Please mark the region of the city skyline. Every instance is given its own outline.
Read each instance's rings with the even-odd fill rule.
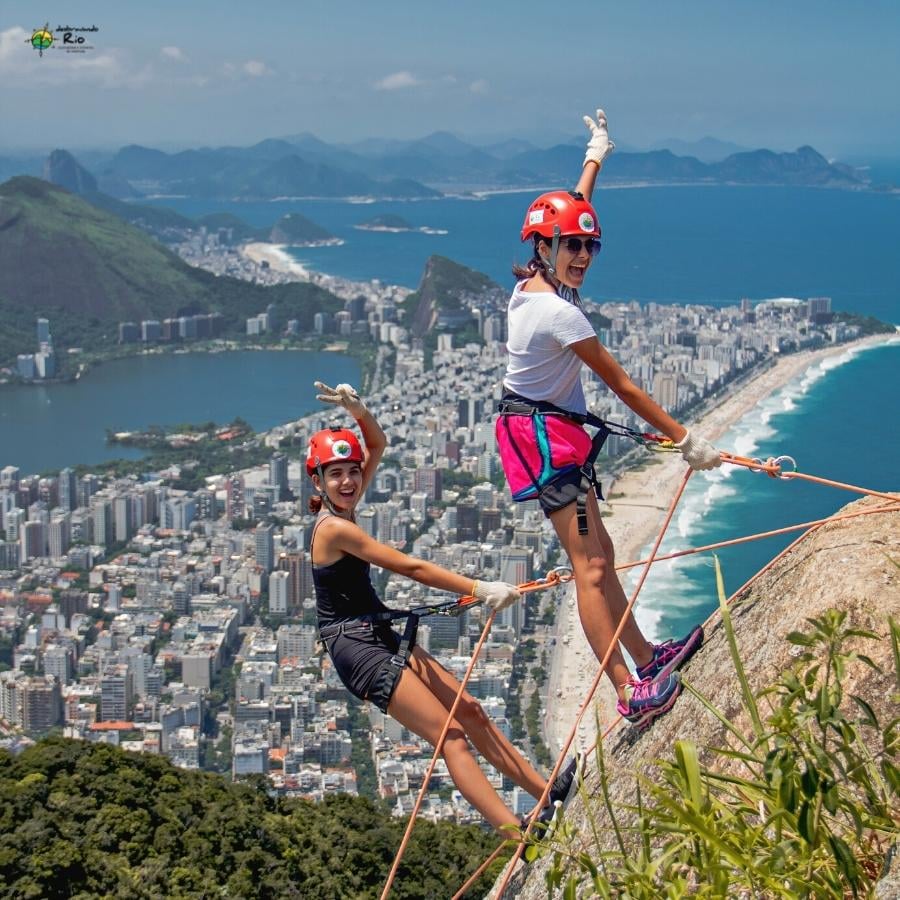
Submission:
[[[404,0],[377,8],[351,0],[335,12],[319,3],[304,7],[277,2],[261,18],[234,4],[156,5],[151,9],[96,2],[80,5],[77,16],[59,2],[38,10],[19,1],[7,4],[0,28],[0,103],[9,122],[28,122],[41,110],[40,127],[9,129],[1,149],[111,147],[134,142],[164,148],[203,145],[249,145],[264,138],[311,132],[327,141],[349,143],[367,139],[416,138],[441,129],[478,142],[518,137],[544,145],[580,134],[580,116],[603,104],[609,114],[612,136],[624,146],[642,150],[666,139],[694,141],[709,135],[744,146],[786,150],[808,143],[830,156],[900,156],[900,101],[890,85],[898,82],[900,63],[894,50],[900,9],[880,1],[861,8],[802,2],[787,7],[771,2],[728,8],[701,0],[674,8],[650,3],[552,15],[536,3],[420,7]],[[44,26],[98,29],[84,34],[85,52],[66,52],[61,35],[45,53],[30,47],[32,33]]]

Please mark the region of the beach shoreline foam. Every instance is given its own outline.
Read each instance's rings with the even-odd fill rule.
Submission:
[[[299,280],[310,280],[310,272],[286,251],[287,245],[262,242],[253,242],[243,245],[240,249],[240,253],[258,265],[265,262],[274,270],[294,276]]]
[[[626,471],[612,483],[604,479],[603,488],[609,502],[600,506],[606,513],[604,523],[614,542],[617,564],[639,560],[645,548],[653,542],[685,470],[680,453],[648,454],[646,465]],[[873,347],[897,342],[897,335],[877,335],[834,346],[796,353],[777,359],[774,365],[743,383],[739,388],[689,423],[693,430],[714,443],[766,400],[795,381],[817,380],[838,364],[838,359],[847,353],[851,357]],[[557,754],[568,736],[578,711],[597,672],[599,664],[588,644],[578,618],[574,585],[570,583],[558,610],[556,644],[551,659],[544,726],[545,740],[552,754]],[[586,713],[572,746],[583,751],[594,744],[598,724],[601,731],[614,721],[616,697],[609,680],[603,675],[594,699],[595,714]],[[640,613],[640,598],[636,609],[639,622],[651,638],[668,637],[653,635],[652,626]],[[621,572],[627,598],[634,592]],[[746,447],[721,447],[732,452],[743,453]]]

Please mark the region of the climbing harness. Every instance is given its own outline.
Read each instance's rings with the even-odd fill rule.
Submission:
[[[579,468],[581,477],[576,498],[576,510],[578,533],[585,536],[588,532],[587,513],[587,493],[593,487],[599,500],[603,499],[600,480],[596,472],[595,463],[608,437],[613,436],[627,437],[649,450],[660,452],[679,452],[671,439],[661,435],[640,431],[621,424],[602,419],[591,412],[577,413],[563,409],[547,401],[534,401],[507,390],[498,405],[502,434],[531,483],[526,488],[513,491],[513,500],[520,501],[546,496],[560,477],[575,468]],[[587,455],[582,464],[568,463],[564,458],[560,466],[554,464],[553,436],[549,434],[543,419],[549,415],[575,423],[579,428],[586,425],[597,430],[591,439]],[[532,445],[524,448],[514,435],[509,416],[525,416],[532,420]],[[537,455],[537,459],[528,460],[528,452]]]
[[[787,528],[745,537],[722,545],[766,537],[809,525],[810,527],[786,547],[728,598],[727,603],[731,604],[765,573],[791,552],[805,539],[830,522],[878,513],[900,512],[900,498],[857,486],[796,472],[796,463],[791,456],[774,457],[766,461],[722,453],[723,462],[731,463],[775,478],[790,479],[796,478],[822,484],[889,501],[887,505],[853,512]],[[629,568],[636,565],[643,565],[639,581],[628,603],[610,643],[611,648],[618,640],[651,566],[655,563],[667,558],[705,550],[720,545],[713,545],[668,555],[657,555],[660,545],[692,471],[688,469],[674,497],[648,558],[616,568]],[[560,751],[556,764],[549,777],[548,785],[556,775],[574,739],[581,721],[591,703],[612,652],[608,651],[599,665],[598,671],[576,716],[574,724]],[[503,841],[491,855],[453,896],[453,900],[459,900],[478,879],[507,843]],[[512,876],[516,862],[522,854],[525,845],[523,840],[517,848],[494,895],[502,898]],[[621,715],[610,723],[588,754],[611,733],[621,720]],[[794,471],[784,472],[781,467],[789,463]],[[546,793],[537,803],[542,804],[546,798]],[[525,834],[526,839],[530,831],[530,825]],[[715,617],[712,613],[706,624]]]
[[[498,411],[507,442],[533,485],[531,492],[519,491],[515,499],[522,500],[540,496],[548,492],[560,475],[575,468],[580,469],[580,480],[576,501],[578,533],[585,536],[588,532],[587,511],[587,493],[593,487],[598,497],[602,499],[601,485],[595,469],[595,463],[608,436],[612,433],[603,420],[591,413],[572,413],[546,401],[532,401],[508,390],[498,405]],[[557,468],[553,465],[553,448],[541,419],[552,416],[573,422],[580,426],[588,425],[596,430],[583,463],[579,466],[570,464]],[[527,458],[525,451],[514,438],[509,416],[530,416],[535,429],[535,442],[542,461],[538,472]]]
[[[374,625],[389,624],[405,619],[404,629],[397,652],[390,658],[390,664],[401,670],[405,667],[414,647],[420,618],[431,615],[454,616],[483,601],[470,595],[456,599],[418,606],[408,610],[390,610],[367,614],[324,626],[319,629],[319,638],[323,643],[342,634],[357,634],[370,632]],[[520,593],[527,593],[547,588],[570,581],[574,576],[572,569],[566,566],[556,566],[543,576],[518,586]]]

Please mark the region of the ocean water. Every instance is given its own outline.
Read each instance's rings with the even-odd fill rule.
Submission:
[[[779,187],[681,187],[602,189],[594,195],[603,231],[603,249],[589,274],[585,294],[591,298],[729,304],[743,298],[832,296],[834,307],[900,323],[900,195]],[[517,237],[531,191],[491,195],[485,198],[354,204],[342,200],[227,204],[172,200],[164,201],[190,216],[225,208],[262,227],[287,212],[299,211],[345,240],[341,247],[293,248],[294,256],[314,269],[350,278],[417,286],[427,257],[437,252],[486,273],[503,285],[511,285],[510,265],[526,256]],[[725,449],[750,456],[792,455],[801,471],[877,489],[899,490],[900,344],[843,355],[816,366],[754,410],[718,443]],[[709,475],[694,475],[665,546],[678,550],[827,516],[854,497],[838,490],[724,467]],[[656,566],[642,593],[638,615],[651,634],[662,637],[683,632],[716,606],[714,575],[708,554]],[[720,551],[727,590],[733,591],[794,538],[788,535]],[[445,235],[375,233],[357,230],[352,226],[383,213],[399,213],[413,225],[447,230]]]
[[[256,430],[264,430],[302,416],[322,406],[315,398],[314,380],[358,383],[360,369],[355,359],[338,354],[314,352],[240,351],[211,354],[170,354],[132,357],[106,363],[93,369],[77,382],[39,386],[0,386],[0,466],[15,465],[25,474],[39,474],[78,464],[92,464],[116,458],[140,458],[141,450],[106,443],[106,428],[115,431],[136,430],[153,424],[167,426],[208,421],[227,423],[240,415]]]
[[[850,350],[815,364],[765,401],[728,431],[716,444],[739,455],[763,458],[785,454],[794,457],[799,472],[880,491],[900,491],[900,466],[897,448],[900,437],[900,402],[896,395],[900,370],[900,340],[897,336],[884,345],[862,351]],[[661,554],[704,545],[826,517],[860,495],[800,480],[780,480],[739,467],[724,465],[715,471],[693,474],[662,546]],[[712,551],[655,564],[640,595],[636,616],[647,633],[659,639],[681,634],[710,614],[718,605]],[[799,535],[800,531],[716,551],[722,567],[728,596]],[[632,588],[639,570],[631,570],[625,589]],[[652,545],[640,556],[645,559]]]
[[[895,252],[900,236],[900,195],[800,188],[712,186],[598,189],[594,197],[603,232],[601,251],[589,274],[584,295],[596,300],[632,299],[662,302],[736,303],[740,298],[832,296],[835,308],[865,313],[900,323],[900,253]],[[450,198],[418,201],[382,201],[366,204],[329,200],[278,201],[255,203],[221,203],[173,198],[157,201],[192,217],[215,211],[230,211],[256,226],[269,226],[287,212],[300,212],[345,241],[341,246],[291,249],[294,256],[312,269],[358,280],[377,279],[416,288],[429,255],[441,254],[489,275],[503,286],[512,285],[511,266],[529,256],[518,237],[531,191],[489,195],[483,200]],[[389,233],[358,230],[353,226],[386,212],[400,215],[413,225],[445,230],[447,234]]]

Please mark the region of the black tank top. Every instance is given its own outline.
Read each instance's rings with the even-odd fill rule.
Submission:
[[[350,554],[346,554],[334,563],[323,566],[312,565],[312,572],[316,595],[316,610],[319,627],[375,613],[390,610],[377,595],[371,581],[369,563]],[[315,533],[314,531],[310,547],[311,559]]]

